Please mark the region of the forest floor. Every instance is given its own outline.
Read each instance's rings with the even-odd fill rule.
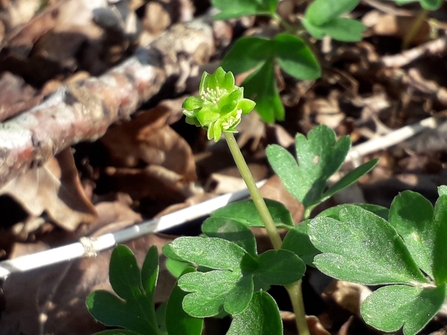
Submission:
[[[83,237],[96,237],[183,209],[220,195],[239,191],[245,187],[224,141],[209,142],[204,130],[185,124],[181,106],[186,97],[197,93],[202,71],[212,72],[237,38],[248,35],[266,36],[278,27],[265,18],[242,18],[224,22],[199,19],[199,27],[187,23],[205,13],[211,5],[201,0],[120,1],[92,0],[49,0],[43,7],[40,0],[4,0],[0,4],[0,120],[0,260],[8,260],[76,242]],[[447,114],[447,4],[429,15],[407,49],[402,48],[403,39],[420,10],[417,4],[398,7],[391,1],[363,0],[351,14],[367,27],[362,41],[353,43],[311,40],[322,65],[322,77],[314,81],[300,81],[277,71],[278,88],[285,111],[285,120],[266,125],[255,111],[247,115],[238,128],[237,140],[257,181],[268,180],[262,188],[263,196],[285,203],[297,225],[302,220],[303,206],[287,192],[269,166],[265,154],[266,145],[277,144],[294,151],[294,134],[308,132],[320,123],[332,127],[338,136],[349,135],[354,147],[389,134],[391,143],[394,131],[432,117],[432,127],[409,139],[397,139],[394,146],[382,145],[344,165],[343,172],[374,158],[381,158],[375,169],[346,191],[317,208],[316,212],[341,203],[371,203],[389,207],[394,197],[403,190],[415,190],[434,202],[437,198],[437,186],[447,184],[447,124],[443,121]],[[85,297],[95,289],[109,289],[108,270],[111,248],[92,257],[73,260],[28,271],[14,273],[2,281],[0,300],[0,333],[9,335],[64,334],[91,334],[106,328],[91,317],[85,306]],[[304,283],[307,314],[319,317],[318,326],[312,327],[313,334],[379,334],[364,324],[359,315],[359,304],[366,287],[328,279],[315,270],[309,270]],[[200,233],[200,221],[195,220],[159,233],[146,235],[127,242],[141,262],[151,244],[160,248],[178,235],[196,235]],[[162,262],[156,303],[165,302],[174,282]],[[421,334],[447,334],[447,314],[441,312]],[[297,334],[290,319],[290,305],[281,290],[276,290],[288,334]],[[293,15],[303,14],[305,1],[283,0],[280,4]],[[227,321],[208,320],[206,334],[224,334]],[[257,233],[259,249],[270,248],[265,235],[260,229]],[[243,82],[244,73],[235,79]]]

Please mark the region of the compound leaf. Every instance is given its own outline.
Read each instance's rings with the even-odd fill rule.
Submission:
[[[387,221],[366,210],[354,205],[343,205],[339,213],[340,220],[322,216],[312,219],[309,228],[309,236],[315,247],[323,253],[315,256],[314,263],[317,268],[324,273],[335,278],[352,282],[370,285],[422,283],[428,282],[417,266],[403,242],[394,229]]]
[[[110,281],[113,288],[120,298],[109,292],[101,290],[93,292],[86,298],[86,305],[90,313],[99,321],[108,326],[116,326],[125,328],[131,331],[143,334],[147,333],[148,331],[152,334],[160,334],[157,324],[154,307],[153,297],[158,275],[158,255],[156,246],[151,247],[146,256],[143,267],[143,275],[139,269],[134,255],[130,249],[123,245],[118,245],[112,253],[109,271]]]
[[[253,296],[247,308],[241,313],[234,315],[233,320],[229,329],[226,335],[251,335],[255,334],[260,335],[279,335],[283,334],[283,327],[278,307],[274,299],[266,292],[261,291],[253,294]]]
[[[200,318],[215,316],[224,311],[230,314],[236,314],[242,312],[248,305],[253,294],[254,287],[253,280],[251,275],[243,275],[239,272],[233,272],[227,271],[216,270],[208,272],[196,272],[188,273],[180,277],[178,284],[181,289],[191,293],[186,295],[183,301],[183,308],[189,315]]]
[[[317,204],[322,200],[324,188],[329,177],[337,171],[341,166],[350,148],[350,139],[346,136],[337,141],[334,131],[325,125],[319,125],[310,131],[307,138],[301,134],[297,134],[296,139],[296,149],[298,164],[293,157],[286,149],[276,145],[269,146],[266,151],[269,162],[282,181],[286,189],[303,204],[306,209]]]
[[[364,302],[361,308],[361,314],[366,323],[384,332],[393,332],[398,330],[403,327],[403,333],[406,335],[414,335],[420,331],[435,315],[441,308],[446,296],[446,292],[445,285],[434,288],[428,288],[394,285],[380,288],[371,294]]]
[[[253,273],[258,266],[257,257],[252,256],[240,246],[230,241],[221,238],[211,237],[180,237],[167,245],[169,253],[173,253],[184,261],[190,262],[207,269],[217,269],[206,272],[193,272],[182,275],[178,280],[178,284],[181,289],[191,293],[186,295],[183,301],[183,308],[189,315],[200,318],[214,316],[224,311],[231,314],[241,313],[248,305],[254,290]]]

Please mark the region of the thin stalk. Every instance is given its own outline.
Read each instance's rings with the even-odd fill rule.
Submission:
[[[223,132],[224,135],[230,150],[232,154],[238,169],[247,186],[254,203],[263,221],[268,234],[275,250],[281,249],[282,244],[282,240],[279,234],[272,217],[258,188],[250,170],[240,150],[233,133],[227,132]]]
[[[288,293],[292,303],[293,308],[295,315],[295,320],[299,335],[310,335],[310,332],[308,328],[305,312],[303,300],[302,289],[302,279],[292,284],[286,286]]]
[[[275,250],[281,249],[282,244],[282,240],[275,225],[272,217],[257,187],[251,172],[247,165],[238,145],[233,133],[223,132],[224,135],[239,171],[246,184],[255,205],[263,221],[268,234]],[[286,286],[288,292],[292,303],[294,314],[299,335],[310,335],[309,329],[308,329],[304,307],[301,284],[301,280]]]
[[[402,49],[405,50],[409,47],[414,38],[420,29],[423,23],[427,18],[429,11],[426,9],[422,9],[418,14],[414,20],[409,31],[406,33],[403,39],[402,45]]]

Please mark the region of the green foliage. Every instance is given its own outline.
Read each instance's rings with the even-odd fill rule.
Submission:
[[[434,207],[430,202],[418,193],[406,191],[396,196],[390,208],[388,221],[368,210],[355,205],[341,205],[335,210],[330,208],[328,215],[324,213],[311,221],[307,230],[313,245],[322,252],[314,257],[314,265],[323,272],[335,278],[368,285],[385,285],[371,294],[365,301],[361,308],[362,316],[367,323],[381,331],[392,332],[402,328],[405,335],[414,335],[429,322],[440,309],[446,297],[447,267],[447,250],[444,245],[447,238],[447,202],[446,187],[439,187],[439,198]],[[376,211],[381,208],[371,208]]]
[[[158,249],[154,246],[149,249],[142,267],[141,272],[138,266],[134,255],[130,249],[123,245],[118,245],[112,253],[109,270],[109,278],[113,289],[118,296],[104,290],[93,291],[87,298],[86,305],[90,313],[100,322],[110,327],[121,327],[127,330],[110,330],[98,333],[104,335],[108,334],[145,335],[163,334],[158,325],[154,304],[154,294],[158,276]],[[178,297],[179,293],[175,287],[168,306],[166,315],[168,319],[166,323],[171,323],[175,320],[180,322],[184,330],[181,334],[196,335],[201,334],[202,320],[193,318],[182,311],[181,301]]]
[[[247,97],[252,98],[256,101],[256,109],[266,122],[272,122],[276,119],[284,119],[284,110],[280,100],[275,81],[275,76],[274,69],[276,62],[284,71],[293,76],[300,79],[317,79],[321,74],[321,69],[314,55],[305,43],[299,38],[291,34],[283,33],[277,35],[274,39],[270,39],[257,37],[244,37],[238,40],[228,54],[226,55],[221,64],[223,68],[237,74],[253,69],[255,70],[243,83]]]
[[[125,246],[117,246],[114,250],[112,254],[109,271],[109,276],[112,287],[118,296],[104,290],[95,291],[88,296],[86,303],[89,312],[99,321],[108,326],[116,326],[124,328],[139,334],[160,334],[156,321],[153,299],[155,286],[158,275],[158,255],[156,247],[151,248],[148,253],[143,266],[141,273],[135,258],[131,250]]]
[[[251,335],[255,334],[260,335],[282,335],[282,323],[278,308],[273,298],[266,292],[261,291],[253,294],[252,300],[245,310],[241,313],[234,316],[234,317],[227,335]]]
[[[215,17],[216,20],[226,20],[228,19],[251,15],[274,14],[277,6],[278,0],[212,0],[212,5],[221,10],[221,13],[217,14]]]
[[[184,310],[182,304],[186,293],[180,289],[180,288],[177,284],[173,289],[170,296],[166,306],[165,322],[166,326],[167,332],[172,335],[180,334],[195,335],[199,335],[202,333],[203,325],[203,319],[198,318],[194,318],[187,314]],[[182,274],[193,272],[194,270],[188,267]]]
[[[291,230],[287,234],[283,242],[282,249],[290,250],[300,257],[307,265],[313,266],[313,260],[315,256],[321,252],[313,246],[310,240],[308,233],[308,228],[309,220],[305,220],[296,226]]]
[[[320,203],[326,200],[334,194],[353,183],[369,171],[377,164],[378,160],[373,160],[360,166],[346,175],[338,182],[325,192],[326,184],[329,178],[340,169],[350,148],[351,143],[349,137],[346,136],[337,141],[335,132],[327,126],[320,125],[310,131],[307,138],[301,134],[297,134],[296,139],[296,155],[298,162],[295,159],[287,150],[277,145],[271,145],[266,150],[268,159],[271,166],[281,179],[288,191],[303,204],[305,208],[308,212]]]
[[[211,215],[212,218],[228,218],[241,223],[248,227],[264,227],[264,224],[252,200],[246,200],[230,204],[215,211]],[[272,217],[277,227],[289,229],[293,228],[293,221],[290,213],[286,207],[282,203],[268,199],[264,199]]]
[[[194,264],[198,267],[199,272],[192,272],[181,276],[178,283],[180,288],[190,294],[186,295],[183,301],[183,308],[190,315],[197,317],[208,317],[217,315],[224,311],[232,315],[236,315],[245,311],[251,302],[255,289],[275,285],[284,285],[292,283],[300,279],[304,273],[305,266],[301,259],[291,251],[286,250],[268,251],[258,256],[256,252],[255,240],[250,230],[240,222],[225,218],[214,217],[207,220],[202,227],[205,237],[182,237],[178,238],[164,247],[163,251],[168,258],[173,256]]]
[[[409,3],[415,2],[419,2],[422,8],[433,11],[436,10],[440,8],[442,4],[442,0],[395,0],[398,5],[403,5]]]
[[[359,0],[315,0],[306,10],[305,18],[301,21],[308,32],[316,38],[320,39],[327,35],[341,41],[360,41],[362,38],[362,33],[366,28],[361,22],[348,18],[339,17],[341,15],[349,12],[358,5]]]

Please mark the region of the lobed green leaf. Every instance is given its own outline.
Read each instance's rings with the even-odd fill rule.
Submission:
[[[307,220],[302,222],[289,231],[285,237],[282,245],[282,249],[289,250],[293,252],[297,255],[308,265],[313,266],[313,260],[315,256],[321,252],[317,249],[316,249],[310,240],[308,233],[308,227],[310,220]]]
[[[252,200],[251,199],[233,203],[226,206],[215,211],[211,214],[211,218],[228,218],[239,222],[249,227],[264,227],[264,224]],[[264,199],[265,202],[271,214],[276,226],[279,228],[286,228],[290,229],[293,225],[293,220],[289,211],[285,206],[285,205],[277,201],[269,199]]]
[[[374,168],[378,164],[379,159],[374,159],[359,166],[344,176],[323,194],[323,199],[327,199],[343,189],[351,185]]]
[[[365,322],[381,331],[390,332],[396,331],[403,327],[403,333],[406,335],[414,335],[420,331],[435,315],[441,308],[446,297],[446,290],[445,285],[434,288],[426,288],[394,285],[380,288],[374,292],[366,299],[361,307],[361,313]]]
[[[269,146],[266,151],[269,162],[275,172],[281,179],[286,189],[307,208],[319,203],[322,199],[326,183],[330,176],[339,170],[350,148],[350,139],[346,136],[337,141],[334,131],[328,127],[320,124],[308,133],[308,138],[301,134],[297,134],[296,139],[296,150],[298,165],[293,156],[285,149],[276,145]]]
[[[352,204],[354,205],[364,209],[371,212],[387,221],[389,217],[389,211],[390,210],[385,207],[377,205],[371,204]],[[317,217],[320,216],[330,217],[332,218],[340,221],[340,212],[344,207],[345,209],[345,205],[340,205],[332,207],[331,207],[318,214]]]
[[[225,20],[245,16],[252,15],[273,14],[276,8],[278,0],[259,0],[255,1],[251,0],[212,0],[212,5],[221,10],[221,12],[213,17],[217,20]]]
[[[276,120],[284,120],[284,109],[276,85],[274,70],[275,63],[272,58],[266,60],[263,65],[248,76],[244,82],[243,85],[245,89],[245,93],[246,97],[254,99],[256,103],[256,109],[265,122],[272,123]]]
[[[406,246],[412,255],[416,263],[422,270],[433,278],[433,249],[436,233],[433,221],[434,211],[432,204],[428,200],[418,193],[410,191],[404,191],[395,197],[390,208],[389,222],[403,239]]]
[[[167,303],[166,310],[166,325],[168,333],[172,335],[180,334],[183,335],[201,335],[203,328],[203,319],[197,318],[192,317],[183,310],[182,304],[184,297],[188,294],[182,291],[177,284],[173,289]],[[194,270],[188,268],[185,273],[193,272]]]
[[[158,275],[158,254],[156,246],[152,246],[147,253],[141,273],[133,253],[127,246],[122,245],[118,245],[112,253],[109,269],[109,279],[113,289],[118,294],[120,298],[106,291],[101,290],[93,292],[86,298],[86,305],[90,313],[99,321],[108,326],[117,326],[122,327],[134,332],[145,334],[149,329],[152,334],[160,334],[156,321],[153,298]]]
[[[228,218],[220,217],[211,217],[204,221],[201,228],[204,234],[209,237],[216,237],[224,239],[232,242],[243,248],[245,250],[251,255],[255,257],[257,256],[256,243],[255,237],[250,229],[245,225],[237,221]]]
[[[253,294],[254,287],[253,280],[251,275],[245,276],[237,272],[215,270],[208,272],[196,272],[188,273],[180,277],[178,283],[179,287],[183,290],[191,293],[186,295],[183,301],[183,309],[190,315],[194,317],[201,318],[214,316],[224,311],[230,314],[235,314],[240,313],[245,310],[249,303]]]
[[[297,281],[303,277],[306,267],[304,263],[296,254],[291,251],[283,249],[278,250],[269,250],[261,254],[259,258],[259,266],[254,274],[259,280],[269,285],[287,285]]]
[[[248,256],[248,253],[242,248],[234,243],[220,238],[200,237],[179,237],[163,248],[163,253],[166,249],[173,252],[176,256],[185,261],[193,263],[197,265],[213,269],[230,270],[234,271],[241,268],[241,264],[244,256]]]
[[[154,306],[146,300],[140,299],[130,302],[126,302],[109,292],[104,290],[98,290],[91,293],[86,300],[86,306],[90,313],[99,321],[105,325],[111,327],[121,327],[140,334],[146,334],[148,331],[152,334],[159,334],[159,331],[156,325],[156,323],[152,322],[152,317],[147,317],[148,314],[155,313],[153,310]]]
[[[360,0],[316,0],[310,4],[306,10],[305,17],[309,21],[315,25],[319,26],[339,17],[341,14],[349,12],[357,6]]]
[[[279,66],[287,73],[299,79],[308,80],[318,79],[321,75],[321,69],[319,64],[314,55],[307,45],[299,38],[294,35],[283,33],[277,35],[274,40],[275,53]]]
[[[438,285],[443,284],[447,282],[447,248],[445,247],[445,243],[447,240],[447,195],[445,195],[440,192],[440,196],[437,201],[435,205],[434,212],[434,224],[435,236],[433,248],[433,273],[435,281]]]
[[[252,37],[243,37],[237,40],[231,49],[222,60],[221,65],[226,71],[231,71],[236,75],[259,67],[269,59],[274,58],[275,46],[273,41],[265,38],[257,37]]]
[[[442,4],[442,0],[399,0],[395,0],[398,5],[402,5],[413,2],[417,2],[419,1],[420,5],[425,9],[433,11],[439,9]]]
[[[253,296],[247,308],[242,312],[233,316],[233,320],[229,329],[226,335],[251,335],[255,334],[260,335],[283,335],[283,327],[278,307],[274,299],[266,292],[261,291],[253,294]]]
[[[139,296],[142,296],[141,285],[141,274],[135,257],[132,251],[126,245],[118,245],[113,251],[111,257],[109,268],[109,277],[110,283],[114,291],[123,299],[134,299]]]
[[[366,210],[354,205],[344,205],[339,212],[340,220],[322,216],[313,219],[309,226],[309,236],[315,247],[323,253],[314,256],[314,265],[324,273],[335,278],[368,285],[426,283],[428,282],[417,266],[403,242],[394,229],[387,221]]]

